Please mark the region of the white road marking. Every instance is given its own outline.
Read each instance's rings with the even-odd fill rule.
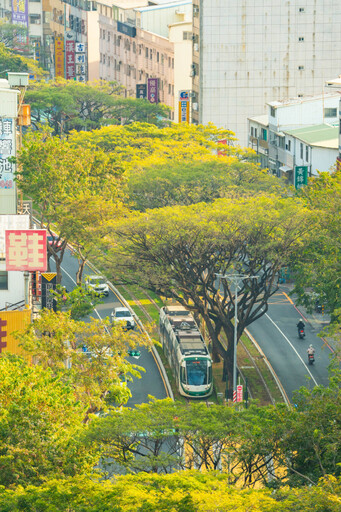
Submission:
[[[317,382],[310,371],[308,367],[294,346],[287,337],[277,325],[266,312],[265,315],[270,321],[277,329],[288,343],[294,351],[306,369],[311,378],[315,384],[317,387],[318,385],[318,383]]]

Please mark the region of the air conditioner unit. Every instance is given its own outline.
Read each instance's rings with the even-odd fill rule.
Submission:
[[[198,43],[194,43],[193,47],[194,49],[194,51],[199,51],[199,44]]]
[[[198,111],[198,103],[197,102],[193,102],[192,106],[194,111]]]

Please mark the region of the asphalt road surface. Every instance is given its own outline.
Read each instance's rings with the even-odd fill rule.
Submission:
[[[269,310],[265,315],[249,326],[248,330],[260,346],[267,357],[283,386],[288,398],[292,403],[293,392],[303,386],[311,388],[317,385],[328,385],[328,367],[332,350],[324,344],[323,340],[317,336],[317,333],[311,325],[306,322],[305,331],[306,335],[304,339],[299,339],[296,324],[301,316],[292,301],[283,291],[279,290],[269,301]],[[311,343],[315,349],[315,365],[308,365],[307,348]]]
[[[127,405],[133,407],[134,405],[144,403],[149,401],[149,395],[162,400],[168,396],[165,385],[153,353],[144,348],[141,348],[141,357],[137,360],[133,357],[128,358],[131,362],[140,366],[145,370],[141,372],[141,379],[135,379],[128,384],[133,396],[128,401]],[[64,256],[62,266],[62,285],[66,287],[69,292],[76,286],[75,278],[78,266],[76,259],[72,257],[71,252],[67,250]],[[103,297],[103,303],[97,305],[93,316],[99,318],[109,317],[113,309],[123,305],[111,289],[108,297]],[[95,272],[86,266],[83,278],[87,275],[93,275]],[[53,261],[51,258],[51,270],[53,270]]]

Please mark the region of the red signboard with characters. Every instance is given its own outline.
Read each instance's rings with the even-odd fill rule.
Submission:
[[[46,233],[46,230],[6,230],[5,233],[6,257],[6,271],[46,271],[47,267]]]

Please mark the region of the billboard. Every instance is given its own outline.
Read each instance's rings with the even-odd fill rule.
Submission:
[[[15,24],[19,24],[24,25],[28,28],[28,0],[12,0],[12,23]]]
[[[6,271],[46,271],[47,267],[46,230],[6,230],[5,233],[6,259]]]
[[[185,122],[189,123],[189,116],[190,96],[190,91],[179,91],[179,123]]]
[[[150,103],[158,103],[158,79],[156,78],[148,78],[147,87],[147,97]]]
[[[26,360],[31,361],[31,356],[25,353],[20,344],[21,342],[13,336],[13,332],[19,331],[23,332],[29,324],[31,320],[31,309],[25,309],[21,311],[17,310],[9,311],[0,311],[0,354],[6,352],[23,356]]]
[[[74,79],[75,77],[75,41],[71,39],[71,34],[67,34],[66,36],[65,45],[65,69],[66,79]]]
[[[139,99],[143,99],[147,98],[147,85],[145,84],[136,84],[136,98]]]
[[[11,118],[0,117],[0,189],[11,189],[15,187],[14,180],[15,164],[9,161],[9,158],[15,156],[15,119]]]
[[[55,76],[64,78],[64,37],[61,35],[55,37]]]

